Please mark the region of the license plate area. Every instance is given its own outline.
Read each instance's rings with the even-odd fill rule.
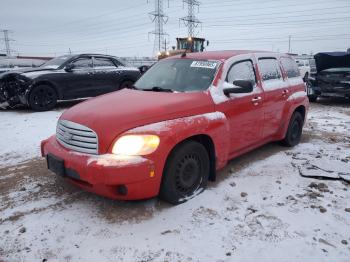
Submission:
[[[51,154],[48,154],[46,158],[47,158],[47,163],[48,169],[60,176],[64,177],[65,175],[65,171],[64,160],[57,157]]]

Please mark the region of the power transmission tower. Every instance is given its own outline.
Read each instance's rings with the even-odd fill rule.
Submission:
[[[2,33],[3,31],[4,37],[0,39],[3,40],[4,40],[5,46],[6,55],[9,56],[11,56],[11,51],[12,51],[10,47],[10,41],[15,41],[12,39],[10,39],[8,35],[13,31],[7,30],[0,30]]]
[[[193,37],[195,32],[194,31],[198,26],[198,25],[202,23],[199,19],[196,18],[194,9],[196,5],[199,11],[199,6],[201,3],[197,0],[183,0],[183,4],[187,4],[188,8],[188,12],[187,16],[180,18],[180,21],[183,21],[184,25],[188,28],[188,35],[189,37]]]
[[[164,26],[167,22],[168,20],[168,16],[164,13],[163,6],[163,0],[154,0],[155,4],[155,11],[148,13],[152,16],[151,20],[155,23],[155,30],[154,30],[148,33],[150,34],[154,34],[155,36],[154,43],[154,47],[153,51],[154,53],[159,52],[165,49],[164,44],[165,46],[165,44],[164,40],[166,35],[168,35],[164,30]]]

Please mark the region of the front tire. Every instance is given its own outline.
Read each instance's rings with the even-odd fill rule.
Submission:
[[[207,151],[203,145],[194,141],[187,141],[177,146],[170,155],[166,163],[163,175],[160,192],[160,198],[172,204],[178,204],[183,203],[192,198],[203,191],[207,184],[210,170],[209,157]]]
[[[34,87],[33,88],[29,95],[28,103],[31,109],[35,111],[47,111],[52,109],[56,106],[58,97],[55,89],[52,87],[48,85],[39,85]]]
[[[308,98],[310,102],[316,102],[318,97],[315,93],[313,89],[312,90],[312,85],[310,81],[306,81],[306,89]]]
[[[287,132],[285,137],[282,141],[282,144],[289,147],[292,147],[300,143],[302,133],[303,123],[304,121],[302,115],[298,112],[294,112],[290,120]]]

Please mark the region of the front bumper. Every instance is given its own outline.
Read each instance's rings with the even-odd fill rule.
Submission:
[[[49,154],[64,161],[65,177],[74,184],[86,190],[109,198],[127,200],[143,199],[153,197],[158,194],[160,181],[160,176],[155,169],[155,163],[151,160],[140,156],[125,158],[119,158],[115,155],[111,154],[97,155],[82,154],[65,148],[58,143],[55,136],[41,142],[41,153],[44,158]]]

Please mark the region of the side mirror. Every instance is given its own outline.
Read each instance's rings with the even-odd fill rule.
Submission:
[[[253,91],[253,83],[249,80],[236,80],[232,82],[235,87],[226,88],[225,87],[223,91],[226,96],[228,96],[232,93],[237,93],[235,94],[242,93],[249,93]]]
[[[65,71],[70,72],[74,69],[75,65],[74,67],[74,64],[69,64],[65,66]]]

